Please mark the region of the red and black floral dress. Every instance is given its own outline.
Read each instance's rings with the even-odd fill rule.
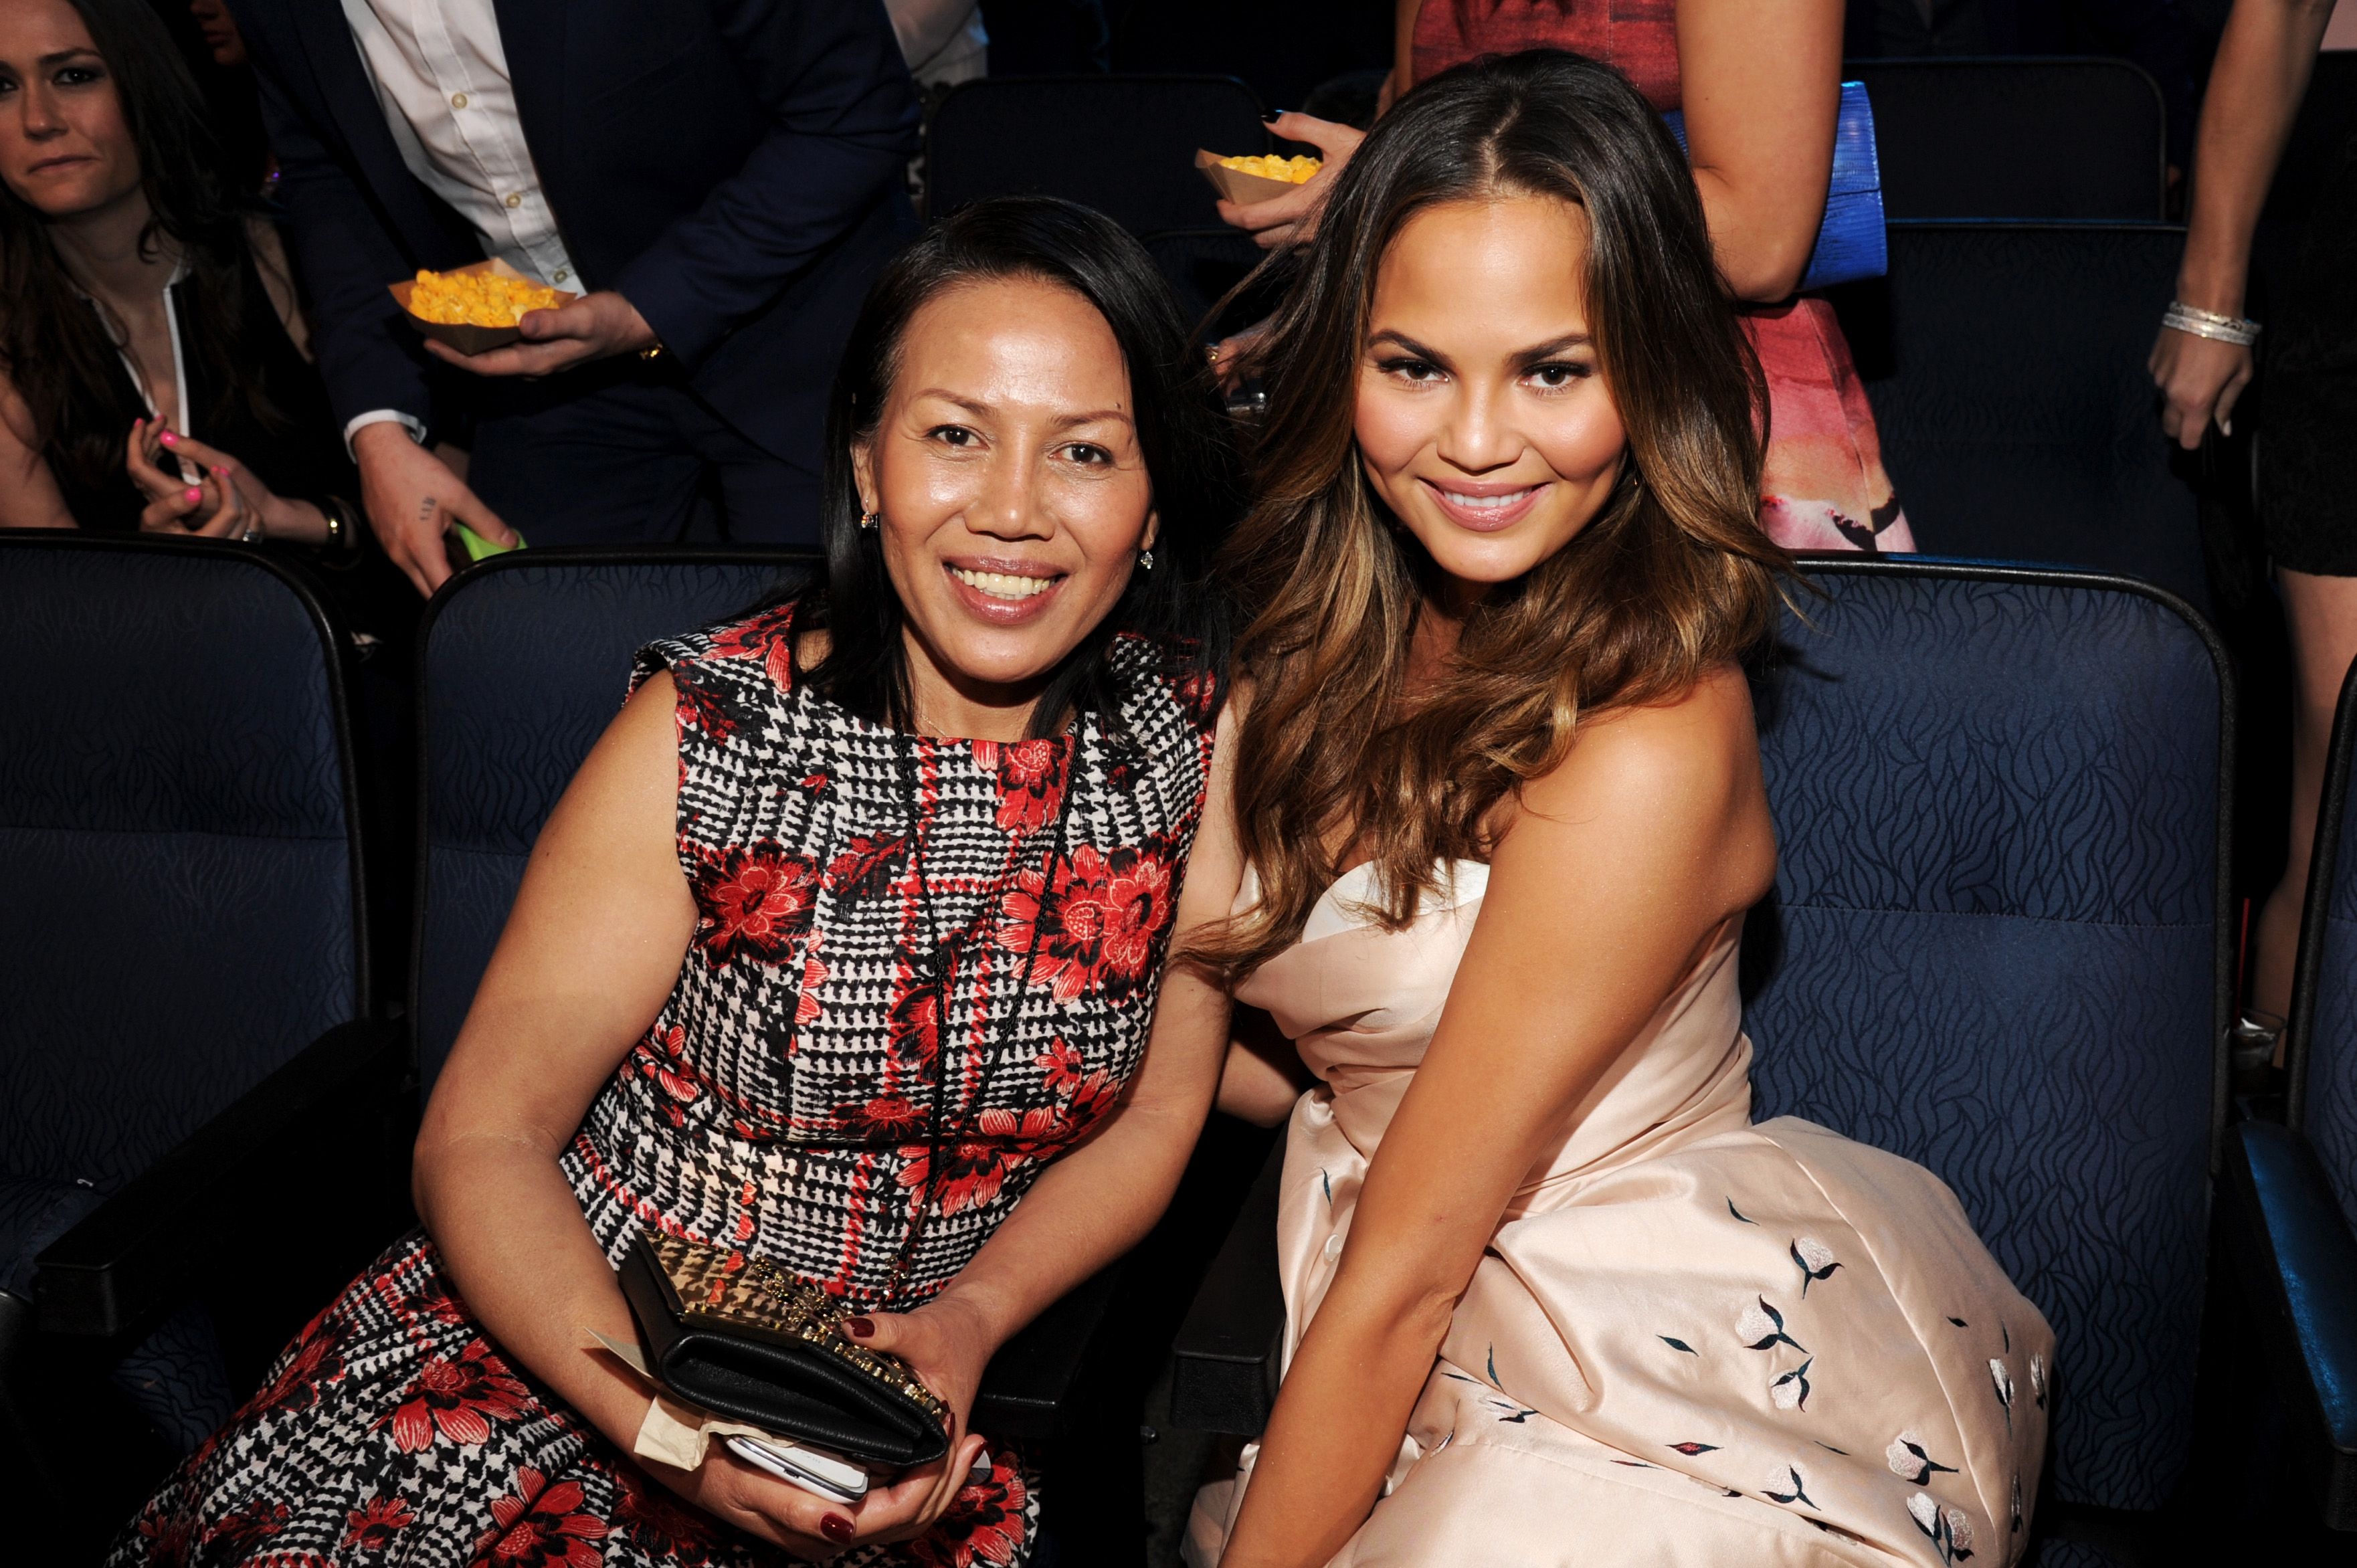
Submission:
[[[906,1310],[934,1294],[972,1258],[1043,1168],[1109,1109],[1146,1047],[1180,876],[1206,797],[1214,692],[1144,639],[1114,640],[1117,712],[1084,714],[1063,738],[1007,744],[920,738],[866,723],[795,683],[787,607],[649,647],[637,678],[668,669],[678,690],[678,851],[700,918],[669,1001],[594,1103],[563,1165],[590,1227],[614,1260],[642,1224],[770,1258],[870,1309]],[[450,1288],[432,1241],[414,1233],[376,1261],[285,1352],[262,1391],[166,1485],[116,1544],[113,1564],[345,1564],[593,1568],[774,1563],[782,1555],[683,1505],[504,1355]],[[846,1564],[1020,1564],[1030,1557],[1039,1515],[1037,1485],[1016,1455],[994,1444],[995,1474],[963,1492],[942,1524],[921,1541],[851,1552]]]

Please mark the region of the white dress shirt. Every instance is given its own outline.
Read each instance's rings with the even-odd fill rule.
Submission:
[[[523,134],[492,0],[341,0],[343,11],[404,164],[411,173],[474,227],[485,253],[554,287],[584,291],[543,190]],[[423,440],[423,421],[404,412],[384,409],[360,414],[346,426],[346,438],[366,424],[397,419]]]

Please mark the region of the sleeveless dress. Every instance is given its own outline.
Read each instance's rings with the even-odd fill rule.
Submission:
[[[1908,553],[1917,548],[1883,465],[1874,417],[1837,318],[1824,299],[1802,296],[1778,305],[1748,306],[1741,317],[1768,381],[1771,413],[1760,520],[1772,539],[1790,549]],[[1682,103],[1674,0],[1424,0],[1413,37],[1413,66],[1416,81],[1478,57],[1545,47],[1574,51],[1620,69],[1658,112],[1676,111]]]
[[[790,606],[648,648],[636,678],[668,668],[678,694],[678,853],[700,917],[673,993],[592,1105],[561,1167],[609,1261],[646,1225],[772,1260],[868,1310],[908,1310],[933,1294],[972,1258],[1039,1173],[1111,1107],[1146,1050],[1178,883],[1206,795],[1216,693],[1154,644],[1124,635],[1111,644],[1119,711],[1086,714],[1063,738],[1007,744],[920,738],[869,724],[795,683]],[[693,1509],[640,1470],[490,1340],[453,1289],[431,1240],[413,1232],[371,1264],[285,1352],[253,1401],[191,1456],[116,1541],[112,1563],[539,1568],[737,1568],[787,1558]],[[991,1478],[964,1488],[940,1527],[920,1541],[850,1552],[845,1564],[1020,1565],[1031,1558],[1040,1509],[1035,1476],[996,1442]]]
[[[1517,1190],[1457,1310],[1381,1499],[1334,1565],[1609,1568],[1617,1564],[2007,1564],[2024,1551],[2043,1455],[2054,1338],[2038,1310],[2010,1285],[1942,1182],[1916,1165],[1792,1117],[1749,1122],[1749,1041],[1742,1035],[1733,931],[1706,953],[1565,1125],[1564,1137]],[[1289,1128],[1277,1222],[1288,1364],[1337,1271],[1367,1168],[1436,1029],[1486,891],[1488,866],[1466,861],[1406,929],[1386,932],[1364,911],[1372,866],[1348,873],[1311,912],[1300,940],[1253,973],[1237,998],[1269,1011],[1322,1082],[1297,1102]],[[1216,1560],[1257,1455],[1248,1448],[1243,1475],[1199,1497],[1189,1550],[1199,1564]]]

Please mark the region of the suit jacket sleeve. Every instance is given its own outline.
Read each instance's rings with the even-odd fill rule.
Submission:
[[[641,314],[668,350],[694,366],[736,326],[766,306],[897,182],[918,147],[918,102],[888,16],[878,0],[713,0],[722,31],[769,115],[767,130],[737,172],[715,187],[696,210],[674,223],[625,268],[614,285]]]
[[[414,270],[410,259],[356,182],[285,94],[269,64],[257,55],[255,70],[266,128],[280,168],[275,187],[313,319],[313,349],[339,425],[372,410],[393,409],[432,426],[434,408],[427,359],[386,287]]]

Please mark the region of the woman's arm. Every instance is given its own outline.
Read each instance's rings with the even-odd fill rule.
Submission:
[[[517,900],[425,1112],[416,1147],[414,1183],[417,1208],[463,1298],[493,1341],[628,1454],[651,1404],[648,1388],[594,1347],[589,1329],[628,1344],[637,1336],[628,1304],[557,1164],[594,1098],[666,1001],[690,941],[696,909],[675,857],[676,755],[673,682],[658,673],[632,698],[583,764],[535,843]],[[690,1476],[656,1465],[651,1473],[732,1524],[803,1552],[832,1552],[820,1529],[829,1505],[716,1453]]]
[[[72,529],[77,526],[54,477],[39,451],[38,433],[32,413],[11,382],[0,377],[0,528],[38,528]]]
[[[2333,8],[2333,0],[2236,0],[2224,29],[2207,88],[2197,133],[2188,236],[2177,287],[2177,301],[2199,309],[2238,318],[2243,315],[2250,251],[2256,222]],[[2162,421],[2166,433],[2188,449],[2199,447],[2212,419],[2222,427],[2252,371],[2251,347],[2201,338],[2163,328],[2147,363],[2165,396]]]
[[[1724,928],[1766,887],[1774,859],[1746,686],[1729,669],[1674,704],[1624,712],[1589,725],[1558,771],[1530,785],[1493,858],[1485,900],[1433,1041],[1371,1165],[1334,1281],[1288,1369],[1223,1568],[1316,1568],[1338,1552],[1372,1507],[1462,1293],[1515,1190],[1564,1131],[1566,1119]]]
[[[1267,1013],[1255,1007],[1236,1008],[1215,1102],[1218,1110],[1254,1125],[1272,1128],[1286,1122],[1303,1091],[1314,1081],[1292,1041],[1286,1036]]]
[[[1843,0],[1678,0],[1676,36],[1689,156],[1721,272],[1738,298],[1764,303],[1783,300],[1798,286],[1821,227],[1829,184],[1839,101]]]

